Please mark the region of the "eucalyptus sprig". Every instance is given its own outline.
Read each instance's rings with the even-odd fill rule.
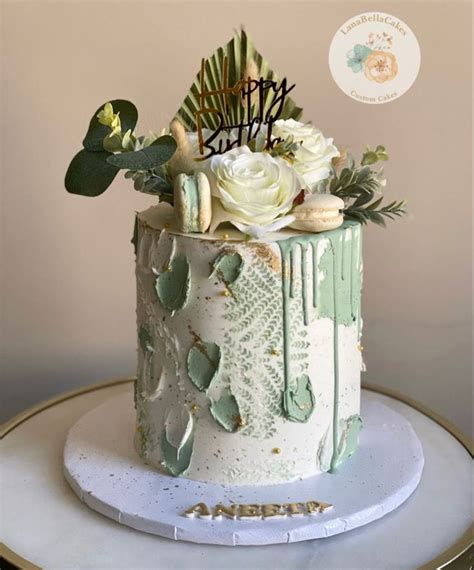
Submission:
[[[335,170],[334,175],[329,184],[329,192],[341,198],[345,202],[344,214],[347,219],[351,219],[364,224],[371,222],[381,226],[385,226],[385,220],[403,216],[406,212],[405,201],[393,201],[387,205],[381,206],[384,199],[382,193],[386,182],[383,176],[383,169],[376,170],[371,167],[380,161],[386,161],[389,157],[384,146],[379,145],[373,150],[367,147],[361,159],[360,165],[356,167],[354,159],[351,155],[347,155],[347,166],[342,169],[339,174]]]
[[[88,196],[99,196],[109,187],[119,170],[123,169],[128,171],[125,177],[134,179],[135,189],[159,196],[169,202],[170,183],[166,173],[166,164],[176,151],[177,146],[173,137],[169,135],[156,136],[153,132],[147,137],[138,137],[133,133],[139,115],[133,103],[125,100],[116,100],[107,103],[97,110],[90,121],[89,128],[83,142],[83,149],[77,153],[69,165],[65,181],[66,189],[71,193]]]
[[[130,170],[125,173],[125,179],[132,179],[134,183],[134,189],[141,192],[149,194],[158,195],[161,201],[173,203],[173,185],[165,167],[161,167],[161,168],[149,170]]]

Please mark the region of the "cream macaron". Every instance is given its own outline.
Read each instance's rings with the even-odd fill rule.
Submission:
[[[290,224],[290,228],[311,232],[320,232],[334,229],[340,226],[343,222],[343,216],[342,211],[345,205],[343,199],[331,194],[317,194],[312,194],[306,195],[303,203],[295,207],[291,213],[295,217],[295,221]]]
[[[174,181],[174,208],[177,227],[180,232],[187,233],[202,233],[206,232],[210,225],[212,212],[211,199],[211,191],[209,181],[205,173],[199,172],[191,175],[183,174],[177,175]]]

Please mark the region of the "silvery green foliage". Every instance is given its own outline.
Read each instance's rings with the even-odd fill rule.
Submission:
[[[364,224],[371,222],[381,226],[385,226],[385,218],[392,219],[403,216],[406,212],[405,201],[393,201],[387,205],[381,206],[384,199],[383,191],[386,183],[384,176],[383,169],[376,170],[371,167],[378,162],[388,160],[388,155],[384,146],[378,145],[373,151],[368,146],[362,157],[360,166],[356,166],[352,154],[347,156],[347,166],[338,174],[334,173],[327,190],[331,193],[343,199],[345,203],[344,214],[346,219],[354,220]]]
[[[102,194],[110,185],[120,169],[107,161],[112,155],[103,144],[104,139],[112,129],[99,120],[99,116],[105,106],[101,106],[95,112],[90,121],[87,133],[83,141],[83,149],[74,156],[68,168],[65,179],[66,190],[70,193],[92,197]],[[105,104],[114,107],[121,117],[121,124],[125,129],[133,130],[137,122],[138,114],[136,107],[131,102],[124,100],[115,100]]]
[[[157,169],[153,170],[147,170],[127,171],[125,174],[125,178],[134,180],[134,189],[141,192],[154,195],[167,195],[172,193],[172,186],[171,182],[164,171],[161,169]]]
[[[138,137],[133,133],[138,117],[137,109],[131,102],[124,100],[114,100],[107,103],[98,109],[91,119],[83,144],[84,148],[75,155],[68,168],[65,179],[65,185],[68,192],[88,196],[97,196],[103,193],[110,185],[120,169],[128,169],[130,173],[127,178],[133,177],[135,188],[140,191],[161,196],[162,200],[172,202],[172,188],[169,179],[166,175],[166,164],[176,151],[177,144],[171,135],[158,136],[152,132],[146,137],[142,136]]]
[[[152,142],[146,147],[142,147],[131,151],[127,150],[120,152],[109,157],[107,161],[118,168],[123,169],[128,169],[136,171],[141,170],[152,170],[160,167],[170,160],[176,150],[177,146],[173,138],[169,135],[163,135]],[[121,134],[116,136],[122,136],[122,142],[126,137]]]

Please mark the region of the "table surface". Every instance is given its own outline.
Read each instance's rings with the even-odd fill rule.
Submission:
[[[421,482],[411,499],[394,512],[371,524],[338,536],[317,540],[285,545],[250,547],[224,547],[177,542],[132,530],[97,514],[79,501],[62,476],[62,452],[67,431],[84,413],[113,396],[127,390],[132,398],[131,383],[116,383],[68,397],[33,414],[26,414],[26,419],[7,432],[2,443],[2,511],[9,514],[0,518],[1,538],[12,552],[43,568],[162,569],[184,568],[189,569],[294,569],[404,569],[422,567],[433,568],[455,557],[468,546],[472,518],[471,499],[472,458],[466,447],[438,422],[405,403],[391,397],[374,392],[369,395],[405,416],[412,424],[422,443],[425,457],[425,467]]]

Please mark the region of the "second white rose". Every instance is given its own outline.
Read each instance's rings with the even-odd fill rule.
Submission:
[[[333,138],[325,138],[322,132],[309,123],[304,123],[296,121],[292,119],[286,120],[278,120],[273,124],[272,131],[272,137],[278,137],[285,140],[292,136],[295,143],[301,143],[295,154],[293,166],[303,179],[309,190],[316,191],[318,183],[328,178],[331,173],[332,159],[336,157],[340,156],[339,150],[333,144]]]

